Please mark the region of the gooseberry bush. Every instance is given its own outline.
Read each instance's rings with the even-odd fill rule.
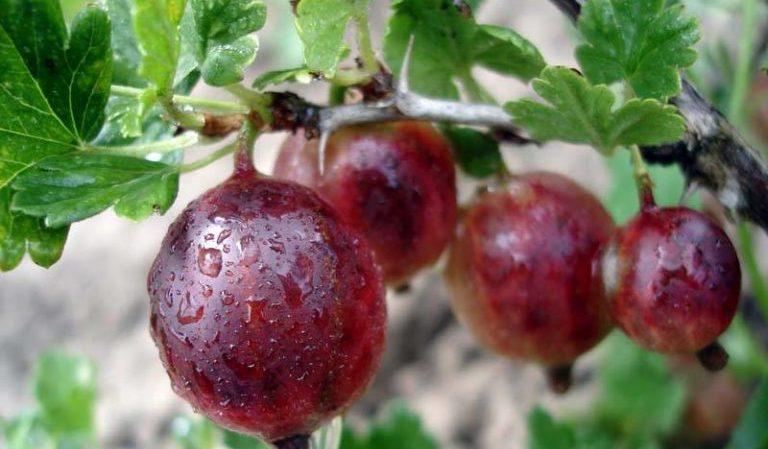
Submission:
[[[373,380],[385,347],[387,288],[405,291],[413,278],[435,265],[442,269],[457,319],[482,347],[503,357],[541,365],[552,390],[563,395],[572,387],[574,362],[603,341],[606,348],[597,369],[601,389],[592,419],[557,422],[541,408],[530,413],[530,447],[659,447],[669,443],[688,403],[692,411],[704,395],[671,373],[675,362],[700,371],[687,360],[694,355],[708,372],[725,369],[732,349],[732,369],[749,388],[768,373],[768,360],[738,306],[746,300],[768,312],[768,299],[746,225],[741,225],[736,246],[729,218],[760,223],[767,199],[752,194],[767,183],[762,159],[735,131],[749,132],[750,119],[738,110],[760,63],[755,21],[756,0],[744,0],[741,59],[714,67],[734,82],[724,88],[697,77],[695,44],[702,38],[698,22],[682,2],[658,0],[553,1],[577,26],[576,67],[554,64],[516,30],[476,21],[480,0],[392,0],[383,35],[371,33],[372,0],[300,0],[280,3],[261,0],[107,0],[91,3],[51,0],[0,0],[0,270],[13,271],[27,255],[35,264],[50,268],[64,253],[69,227],[111,208],[118,216],[137,221],[169,211],[185,174],[232,156],[233,173],[187,206],[171,226],[148,273],[149,328],[174,391],[206,419],[179,421],[174,429],[184,448],[323,447],[343,448],[437,447],[412,413],[398,407],[365,435],[343,428],[340,419]],[[9,448],[95,447],[93,365],[76,358],[55,354],[43,358],[34,383],[39,408],[2,425]],[[590,146],[609,161],[615,186],[606,203],[565,175],[545,172],[518,173],[507,168],[501,150],[552,141]],[[303,48],[303,65],[262,72],[254,68],[271,10],[289,3]],[[768,391],[758,387],[729,447],[767,448]],[[257,172],[252,160],[263,133],[288,132],[272,174]],[[508,82],[530,85],[531,96],[502,100],[476,76],[477,67],[497,73]],[[669,178],[712,192],[707,205],[670,204]],[[311,101],[291,91],[298,82],[327,90],[327,102]],[[471,177],[481,186],[467,202],[458,203],[456,183]],[[192,162],[184,151],[204,143],[210,151]],[[649,169],[646,162],[677,163],[682,171]],[[194,94],[201,85],[221,91],[216,98]],[[755,294],[742,295],[742,266]]]

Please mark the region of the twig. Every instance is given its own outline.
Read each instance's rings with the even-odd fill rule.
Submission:
[[[759,153],[749,146],[727,119],[696,91],[690,83],[682,78],[683,89],[678,96],[669,101],[677,107],[687,124],[687,130],[683,140],[673,144],[656,147],[642,147],[643,158],[650,163],[673,164],[679,165],[689,184],[697,184],[713,192],[724,206],[734,213],[757,224],[768,232],[768,164]],[[577,0],[549,0],[575,22],[582,7]]]

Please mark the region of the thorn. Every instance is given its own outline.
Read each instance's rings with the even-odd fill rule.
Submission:
[[[409,92],[409,74],[410,66],[415,38],[415,35],[411,34],[407,45],[399,75],[398,86],[398,93],[405,93]]]
[[[324,170],[326,151],[329,138],[330,132],[326,130],[322,130],[319,142],[318,155],[318,170],[321,177],[324,175]]]
[[[695,181],[691,181],[686,187],[681,195],[679,201],[679,205],[684,205],[690,200],[693,195],[699,188],[699,184]]]

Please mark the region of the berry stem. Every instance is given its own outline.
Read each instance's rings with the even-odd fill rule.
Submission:
[[[639,194],[641,209],[647,209],[656,205],[653,193],[653,183],[638,146],[631,146],[630,150],[632,162],[634,169],[634,175]]]
[[[235,176],[244,176],[246,177],[253,176],[256,172],[253,160],[254,143],[259,133],[250,124],[246,124],[238,135],[237,141],[235,143],[237,149],[236,151],[234,172]]]
[[[276,441],[272,443],[277,449],[309,449],[311,440],[309,435],[297,435]]]
[[[208,99],[179,95],[174,95],[172,99],[173,103],[180,105],[185,105],[211,112],[232,113],[248,113],[248,108],[242,104],[231,102]],[[110,92],[112,96],[135,97],[139,97],[145,93],[146,89],[142,89],[125,86],[113,85]]]
[[[696,355],[702,366],[709,371],[713,372],[722,370],[727,364],[729,358],[729,354],[719,342],[716,341],[697,352]]]

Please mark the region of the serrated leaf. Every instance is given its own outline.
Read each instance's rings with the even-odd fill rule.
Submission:
[[[695,19],[683,15],[682,5],[665,7],[664,0],[591,0],[584,5],[577,26],[587,42],[576,49],[576,57],[587,78],[594,84],[608,84],[623,80],[627,80],[638,97],[664,99],[676,95],[681,89],[679,70],[691,66],[698,56],[692,46],[701,38]]]
[[[39,403],[43,420],[48,428],[54,432],[69,433],[87,433],[93,429],[93,419],[95,410],[96,384],[95,366],[88,359],[57,353],[48,353],[40,359],[35,373],[35,395]]]
[[[312,72],[305,66],[295,68],[273,71],[262,74],[253,81],[252,86],[257,90],[262,91],[270,86],[288,82],[296,81],[304,83],[310,82],[313,78]]]
[[[615,96],[606,85],[592,86],[581,76],[567,67],[547,67],[533,83],[534,90],[552,106],[526,99],[508,103],[505,108],[512,116],[515,123],[527,129],[535,140],[559,140],[572,143],[590,144],[603,153],[610,154],[618,145],[639,145],[668,143],[678,140],[685,131],[685,124],[674,107],[662,104],[655,100],[631,100],[614,112]]]
[[[222,86],[238,82],[243,79],[245,69],[254,61],[258,47],[258,41],[252,34],[264,26],[266,19],[266,7],[262,0],[191,0],[196,33],[197,57],[202,73],[203,78],[209,85]]]
[[[478,25],[473,18],[464,16],[451,0],[399,0],[393,3],[394,13],[389,21],[384,43],[384,58],[394,73],[399,73],[409,40],[413,35],[414,43],[409,78],[410,86],[413,90],[428,96],[444,98],[458,98],[457,79],[466,84],[473,66],[481,65],[498,72],[527,80],[537,75],[545,65],[542,57],[535,46],[511,30],[489,25]]]
[[[310,70],[324,73],[329,77],[333,76],[345,47],[344,42],[344,35],[350,20],[356,13],[366,8],[371,0],[301,0],[296,10],[296,25],[301,39],[304,45],[305,63]]]
[[[500,150],[498,141],[484,133],[471,128],[452,126],[445,126],[442,133],[451,141],[457,164],[469,175],[476,178],[483,178],[503,172],[506,168]]]
[[[135,7],[133,13],[134,32],[142,52],[142,60],[139,73],[157,87],[160,96],[171,96],[172,89],[180,52],[179,25],[183,15],[186,0],[135,0]]]
[[[555,422],[553,418],[544,410],[539,407],[535,407],[528,416],[527,424],[528,428],[528,443],[527,447],[530,449],[573,449],[576,444],[574,432],[571,428],[566,425]]]
[[[64,225],[93,216],[112,206],[118,215],[135,220],[141,220],[156,212],[164,213],[175,200],[178,187],[178,174],[175,168],[161,163],[124,156],[80,153],[61,157],[47,158],[17,178],[13,186],[17,192],[13,199],[12,209],[34,216],[45,218],[46,225],[53,227]]]
[[[768,429],[765,424],[768,413],[768,379],[763,379],[761,383],[754,393],[743,415],[739,424],[733,432],[729,443],[726,449],[764,449],[768,448]]]
[[[474,59],[476,63],[499,73],[512,75],[527,81],[539,75],[546,65],[543,57],[534,45],[514,31],[503,27],[488,25],[480,25],[478,34],[473,45]]]

